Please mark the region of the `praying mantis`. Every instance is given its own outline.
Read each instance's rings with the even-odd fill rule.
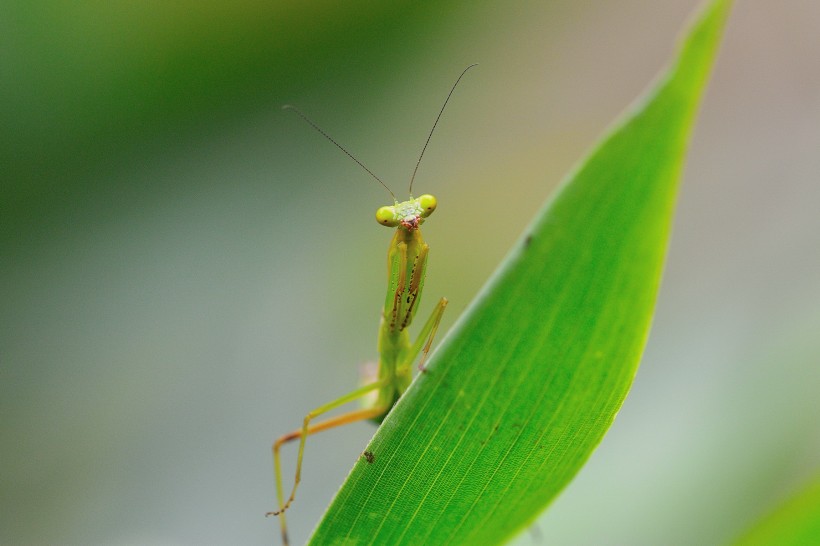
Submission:
[[[393,204],[376,210],[376,222],[396,230],[388,248],[387,273],[388,284],[377,340],[379,359],[378,374],[376,380],[311,411],[306,415],[300,428],[278,438],[272,445],[278,509],[267,513],[268,516],[278,516],[283,544],[289,545],[285,513],[294,501],[301,477],[302,464],[307,436],[343,425],[364,420],[382,421],[411,383],[413,364],[421,352],[418,368],[423,372],[425,362],[448,301],[442,296],[415,339],[411,341],[408,330],[418,310],[424,285],[429,248],[422,237],[420,226],[436,210],[437,200],[433,195],[425,194],[417,198],[412,197],[413,182],[425,151],[447,104],[459,82],[473,64],[464,69],[450,90],[427,138],[410,180],[408,200],[400,202],[386,184],[350,153],[296,108],[288,105],[283,108],[293,110],[316,130],[345,153],[383,186],[393,198]],[[290,496],[285,500],[282,480],[280,451],[283,444],[299,440],[294,483]],[[314,423],[314,419],[342,406],[376,392],[376,400],[372,405]]]

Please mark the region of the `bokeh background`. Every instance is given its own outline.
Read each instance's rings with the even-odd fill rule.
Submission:
[[[444,330],[461,312],[562,177],[662,67],[697,0],[405,2],[83,2],[6,0],[0,12],[0,544],[277,544],[277,523],[262,516],[275,505],[269,447],[273,437],[297,426],[306,411],[356,386],[359,365],[373,359],[389,232],[372,219],[375,209],[390,199],[381,187],[281,104],[297,104],[402,195],[427,133],[451,84],[466,65],[479,61],[455,93],[421,166],[416,190],[436,194],[441,206],[424,228],[432,250],[423,312],[442,294],[450,299]],[[702,544],[726,542],[820,467],[820,63],[820,2],[747,0],[737,4],[692,143],[655,323],[634,387],[611,431],[578,477],[517,544]],[[310,441],[301,493],[290,515],[294,543],[303,542],[375,429],[362,423]]]

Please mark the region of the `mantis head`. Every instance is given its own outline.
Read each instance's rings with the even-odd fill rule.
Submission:
[[[424,194],[417,198],[412,198],[406,201],[400,203],[396,202],[391,206],[384,206],[378,209],[376,213],[376,219],[381,224],[390,227],[400,227],[408,231],[412,231],[418,228],[423,222],[435,209],[437,205],[437,201],[435,197],[428,194]]]

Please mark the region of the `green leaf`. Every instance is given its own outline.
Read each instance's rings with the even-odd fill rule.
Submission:
[[[534,520],[578,472],[608,430],[632,383],[647,338],[666,251],[679,178],[689,133],[720,39],[731,1],[714,1],[693,24],[680,49],[678,59],[639,103],[609,132],[542,211],[429,361],[429,366],[391,412],[367,448],[373,456],[359,460],[314,533],[310,544],[501,544]]]
[[[760,546],[767,545],[790,546],[799,546],[811,544],[816,544],[820,535],[820,477],[817,477],[811,484],[772,513],[762,519],[749,531],[734,544],[738,546]]]

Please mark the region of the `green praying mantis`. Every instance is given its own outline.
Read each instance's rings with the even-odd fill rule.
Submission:
[[[283,545],[289,545],[285,513],[294,501],[301,477],[302,462],[307,437],[315,433],[362,420],[371,420],[380,423],[411,383],[413,364],[421,352],[418,368],[422,371],[448,300],[442,296],[414,341],[411,340],[408,330],[418,310],[424,285],[429,247],[422,237],[420,226],[436,209],[437,203],[435,196],[424,194],[417,198],[412,197],[413,182],[425,151],[446,106],[459,82],[473,64],[464,69],[450,90],[427,138],[410,180],[408,201],[399,202],[387,185],[349,152],[297,109],[291,106],[283,107],[293,110],[309,124],[357,163],[384,187],[393,198],[393,204],[379,208],[376,213],[376,222],[396,229],[388,250],[387,271],[388,285],[378,335],[379,368],[376,380],[311,411],[306,415],[300,428],[278,438],[272,445],[278,509],[267,513],[268,516],[278,516]],[[299,439],[294,484],[288,498],[284,498],[280,453],[282,445]],[[376,392],[376,400],[372,405],[314,423],[314,419],[348,403],[364,398]],[[371,461],[372,453],[366,458]]]

